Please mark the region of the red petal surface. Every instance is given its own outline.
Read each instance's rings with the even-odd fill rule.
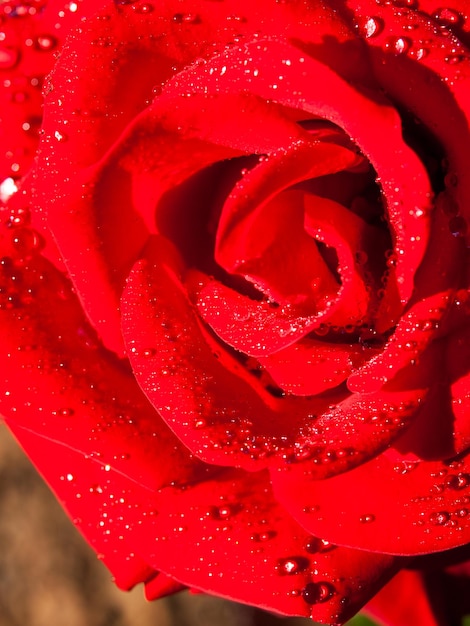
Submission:
[[[348,394],[343,388],[312,398],[274,397],[263,384],[220,346],[203,327],[189,300],[181,278],[182,266],[175,249],[162,238],[152,241],[146,252],[146,260],[138,263],[131,274],[122,301],[123,329],[129,356],[137,380],[151,402],[181,440],[198,456],[206,462],[257,470],[269,463],[288,468],[292,462],[307,460],[310,474],[321,477],[352,467],[381,450],[410,422],[425,395],[428,382],[417,379],[398,391],[381,390],[370,395]]]
[[[59,443],[43,439],[38,435],[15,428],[16,434],[31,457],[37,464],[87,538],[101,550],[105,558],[120,555],[120,564],[113,563],[118,577],[126,565],[125,555],[141,555],[149,565],[192,587],[289,615],[312,616],[317,622],[336,623],[346,621],[396,570],[403,560],[391,557],[329,546],[301,529],[272,498],[265,474],[246,475],[229,469],[212,481],[205,481],[179,489],[170,487],[157,491],[146,488],[113,469],[106,471],[97,460],[70,450]],[[153,594],[155,582],[151,580],[148,593]]]
[[[2,149],[0,153],[0,183],[10,177],[17,179],[25,175],[31,165],[37,146],[42,116],[42,104],[41,91],[45,77],[53,67],[56,57],[69,30],[78,23],[83,15],[98,10],[105,4],[104,0],[78,0],[73,3],[62,0],[39,0],[28,4],[6,0],[0,4],[0,20],[2,31],[2,40],[0,44],[0,68],[2,79],[0,83],[0,105],[1,115],[0,144]]]
[[[269,373],[280,387],[287,392],[297,395],[314,395],[341,384],[348,376],[354,370],[376,354],[377,350],[353,344],[331,344],[308,338],[304,338],[290,346],[266,357],[258,357],[258,361]]]
[[[448,175],[445,180],[447,191],[452,197],[459,218],[467,219],[470,194],[470,181],[467,175],[470,164],[468,147],[470,139],[468,119],[470,110],[470,61],[467,48],[452,33],[453,27],[459,35],[463,32],[460,26],[469,9],[461,2],[439,4],[432,0],[420,3],[419,11],[403,9],[397,12],[393,7],[384,5],[379,8],[374,0],[348,0],[347,4],[358,22],[362,23],[371,16],[377,16],[380,21],[381,27],[368,42],[374,73],[378,81],[395,100],[408,108],[425,125],[429,128],[442,145],[446,155]],[[467,228],[459,220],[456,227],[455,214],[449,217],[449,227],[459,236],[466,236]],[[397,53],[394,44],[400,38],[405,42],[405,54]],[[441,12],[448,8],[457,12],[450,20]],[[403,89],[403,78],[406,74],[407,89]],[[464,35],[464,41],[468,44],[468,35]],[[425,15],[426,10],[432,18]],[[405,32],[411,33],[404,37]]]
[[[314,482],[300,471],[292,470],[290,475],[279,473],[272,476],[276,496],[305,528],[336,543],[362,549],[393,554],[423,554],[449,549],[467,543],[470,538],[470,512],[466,506],[470,487],[470,463],[467,457],[451,462],[435,462],[399,463],[384,454],[348,472],[326,480]]]
[[[305,55],[291,46],[267,40],[246,45],[242,48],[233,48],[203,66],[181,72],[170,81],[166,89],[177,91],[224,93],[240,89],[242,84],[249,92],[329,120],[341,127],[358,145],[376,169],[387,200],[388,215],[397,253],[397,279],[402,301],[407,301],[413,289],[413,275],[425,251],[428,235],[431,191],[426,171],[414,152],[406,145],[401,135],[401,124],[397,112],[386,101],[378,102],[367,97],[347,83],[327,66]],[[403,175],[401,164],[407,162],[407,176]],[[306,76],[315,76],[315,81],[305,81]],[[259,74],[254,71],[259,67],[264,68]],[[376,131],[377,127],[381,129],[380,137]],[[412,210],[404,208],[412,206]]]
[[[187,482],[201,470],[203,475],[207,468],[190,457],[186,450],[161,421],[155,419],[155,414],[135,382],[126,362],[120,361],[100,345],[93,330],[89,326],[67,280],[49,263],[38,254],[36,233],[29,228],[18,227],[10,230],[2,229],[0,277],[1,281],[0,303],[1,363],[2,415],[8,420],[52,440],[58,440],[70,448],[97,457],[103,465],[109,465],[122,472],[127,472],[128,453],[131,448],[135,459],[132,467],[133,479],[155,487],[175,481]]]
[[[443,626],[445,622],[439,620],[433,611],[427,589],[423,581],[422,575],[418,572],[402,570],[366,605],[364,612],[369,615],[380,624],[384,626],[437,626]]]

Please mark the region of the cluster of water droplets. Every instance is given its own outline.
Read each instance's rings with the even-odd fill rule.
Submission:
[[[34,293],[33,287],[34,277],[30,275],[29,264],[40,252],[44,245],[42,237],[31,225],[31,216],[28,208],[15,208],[10,211],[4,210],[0,211],[0,216],[3,220],[4,238],[4,250],[8,253],[0,258],[0,309],[16,309],[28,305],[33,301]]]
[[[432,487],[430,495],[421,496],[415,499],[416,504],[432,505],[427,511],[421,511],[415,525],[427,527],[426,532],[431,532],[430,527],[435,527],[436,531],[443,529],[458,531],[462,529],[462,523],[470,514],[470,475],[465,469],[463,462],[458,460],[447,463],[447,467],[443,467],[434,474],[435,482]]]
[[[388,36],[383,44],[386,51],[396,55],[408,55],[419,62],[433,52],[433,41],[429,38],[414,40],[413,32],[419,25],[414,12],[419,9],[419,1],[396,0],[392,1],[377,2],[380,4],[393,6],[398,10],[403,10],[408,19],[405,27],[406,31],[402,34]],[[453,33],[459,34],[465,24],[465,16],[454,8],[448,7],[440,7],[431,16],[437,34],[446,35]],[[385,24],[383,17],[371,15],[361,20],[358,27],[365,38],[370,39],[376,38],[384,32]],[[459,50],[451,50],[444,61],[450,65],[457,65],[468,57]]]

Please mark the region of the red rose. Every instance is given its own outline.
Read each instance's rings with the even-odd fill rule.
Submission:
[[[442,8],[435,0],[315,2],[280,0],[103,1],[82,3],[8,2],[2,5],[7,73],[3,93],[18,122],[3,125],[11,142],[4,170],[2,235],[1,314],[2,411],[6,422],[123,588],[144,580],[151,599],[185,585],[289,615],[305,615],[326,623],[343,623],[403,566],[426,567],[435,551],[443,564],[465,558],[464,549],[446,553],[469,542],[470,516],[469,323],[467,236],[470,86],[469,30],[464,2],[454,0]],[[18,137],[32,127],[23,115],[40,115],[37,100],[30,97],[34,64],[60,47],[62,19],[70,34],[45,84],[42,136],[31,173],[25,176],[34,148]],[[12,96],[14,81],[22,82],[25,96]]]

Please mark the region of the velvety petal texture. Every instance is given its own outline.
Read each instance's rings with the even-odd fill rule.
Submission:
[[[445,576],[466,577],[470,536],[470,285],[468,231],[470,192],[470,16],[465,2],[346,0],[222,0],[7,1],[0,3],[0,143],[0,410],[4,420],[123,590],[142,582],[149,600],[188,588],[331,625],[343,624],[386,585],[367,608],[383,625],[455,626],[427,595],[432,586],[422,571],[452,565]],[[436,599],[449,597],[445,584]]]

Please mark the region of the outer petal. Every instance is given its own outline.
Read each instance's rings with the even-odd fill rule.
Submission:
[[[470,512],[466,506],[470,487],[470,462],[468,457],[450,462],[433,462],[399,463],[383,454],[353,470],[330,479],[315,482],[295,470],[289,478],[282,474],[275,474],[272,479],[276,495],[304,527],[339,544],[382,553],[415,555],[440,551],[466,544],[470,539]]]
[[[213,481],[205,481],[181,488],[149,489],[113,469],[106,471],[97,460],[70,450],[58,443],[20,429],[14,429],[29,454],[63,502],[85,536],[102,552],[111,565],[115,556],[122,557],[117,572],[120,576],[127,557],[145,560],[150,566],[189,586],[284,614],[310,616],[317,621],[338,624],[347,620],[404,562],[400,559],[329,546],[302,530],[273,499],[265,474],[248,475],[228,469]],[[153,594],[158,578],[149,581],[149,593]]]
[[[424,626],[443,626],[448,622],[438,618],[432,608],[427,588],[423,580],[423,576],[418,572],[406,570],[402,570],[366,605],[364,612],[384,626],[414,626],[418,624]]]
[[[207,468],[190,457],[185,449],[160,420],[156,419],[154,411],[140,391],[125,362],[121,362],[100,345],[93,330],[89,327],[68,281],[39,254],[37,232],[24,226],[1,231],[0,306],[2,414],[9,421],[86,454],[97,456],[102,464],[112,466],[126,474],[129,448],[134,449],[133,479],[155,486],[175,481],[188,482],[200,469],[204,475]],[[154,468],[151,460],[165,453]]]
[[[461,27],[467,10],[463,3],[449,4],[449,10],[457,10],[454,18],[447,19],[443,12],[446,7],[432,2],[425,2],[419,11],[402,8],[397,12],[393,6],[383,5],[379,9],[374,0],[348,0],[347,4],[358,24],[364,24],[368,18],[376,16],[381,26],[368,42],[374,73],[386,92],[413,113],[431,132],[443,146],[448,164],[445,184],[456,208],[455,214],[449,216],[449,226],[456,236],[468,236],[467,224],[470,193],[470,182],[467,174],[470,162],[468,146],[470,140],[468,123],[470,111],[470,60],[467,47],[452,34],[453,27],[459,35],[463,32]],[[401,38],[404,43],[404,54],[397,53],[393,43]],[[403,36],[409,29],[410,24],[412,29],[412,37]],[[403,75],[407,78],[407,89],[403,88]],[[464,40],[468,45],[468,35],[464,35]],[[360,33],[365,34],[364,30],[359,27]]]
[[[0,155],[0,183],[9,177],[20,178],[26,174],[32,162],[37,146],[42,116],[42,104],[41,91],[45,77],[52,68],[58,53],[69,31],[87,14],[99,10],[106,0],[78,0],[72,3],[65,0],[42,0],[28,4],[5,1],[0,4],[0,20],[2,31],[2,40],[0,44],[0,71],[2,79],[0,83],[0,102],[1,118],[0,141],[2,148]]]

